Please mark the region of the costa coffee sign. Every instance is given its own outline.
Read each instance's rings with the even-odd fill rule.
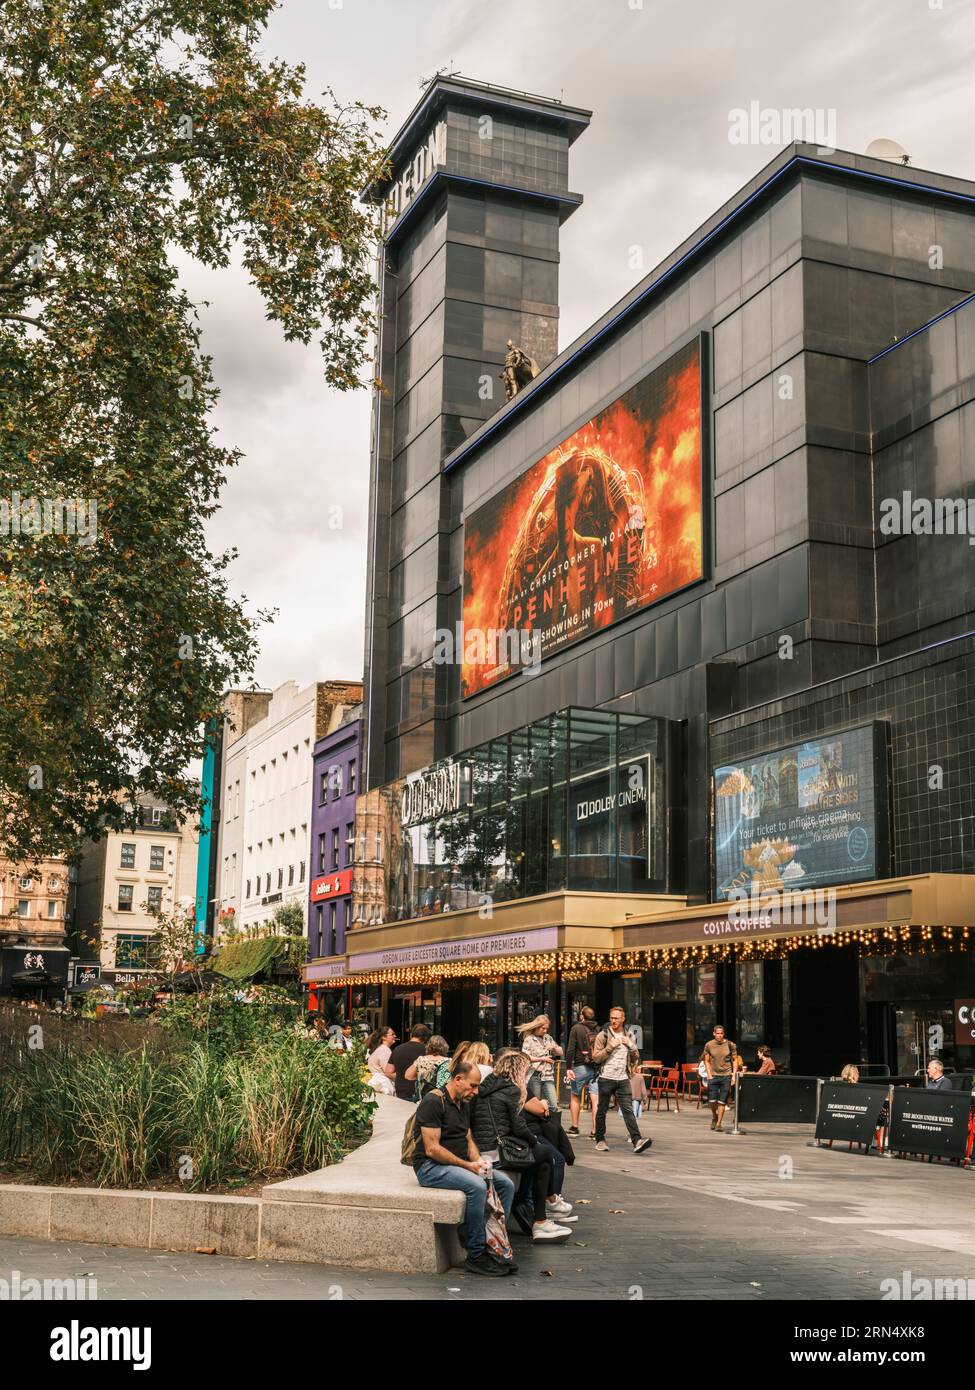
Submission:
[[[954,1000],[955,1040],[956,1045],[975,1046],[975,1000],[971,999]]]
[[[312,904],[321,901],[350,893],[352,889],[353,869],[347,869],[325,876],[320,877],[312,881],[310,892]]]
[[[402,826],[407,827],[443,816],[459,809],[462,803],[461,763],[449,761],[427,769],[406,781],[402,791],[401,812]]]

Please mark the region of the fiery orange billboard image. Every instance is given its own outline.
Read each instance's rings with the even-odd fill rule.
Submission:
[[[532,633],[541,659],[703,578],[702,443],[701,423],[702,367],[700,339],[695,339],[532,465],[520,478],[465,519],[462,694],[468,698],[519,669],[502,634]]]

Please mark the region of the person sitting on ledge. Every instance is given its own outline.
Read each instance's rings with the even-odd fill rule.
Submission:
[[[466,1198],[466,1232],[467,1254],[464,1268],[479,1275],[500,1278],[516,1271],[488,1253],[486,1241],[486,1222],[487,1178],[491,1178],[503,1205],[506,1221],[510,1215],[515,1192],[513,1179],[483,1159],[471,1133],[470,1100],[477,1095],[481,1078],[476,1064],[460,1061],[443,1091],[432,1090],[419,1102],[414,1123],[416,1140],[413,1162],[417,1182],[424,1187],[460,1191]]]

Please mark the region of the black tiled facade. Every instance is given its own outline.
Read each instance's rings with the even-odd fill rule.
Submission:
[[[396,383],[378,414],[373,472],[374,555],[370,597],[370,781],[376,786],[572,706],[657,716],[683,724],[687,814],[686,893],[702,900],[711,892],[709,773],[715,761],[876,718],[891,724],[895,872],[971,871],[973,859],[970,631],[975,630],[975,551],[962,536],[885,536],[877,527],[880,500],[904,492],[933,497],[975,497],[975,304],[964,304],[975,287],[975,185],[854,155],[790,146],[577,342],[555,357],[558,206],[542,210],[536,192],[568,197],[567,139],[551,114],[515,117],[490,157],[477,136],[477,110],[468,104],[464,118],[447,114],[451,160],[482,187],[448,185],[431,195],[391,254],[398,278],[395,341],[380,374]],[[433,665],[434,632],[461,620],[464,517],[512,484],[527,467],[698,334],[705,343],[705,579],[546,660],[535,676],[511,678],[462,701],[457,667]],[[546,371],[512,403],[476,401],[476,382],[500,366],[505,336],[534,344]],[[945,766],[945,790],[928,789],[927,767]],[[520,181],[528,197],[498,190]]]

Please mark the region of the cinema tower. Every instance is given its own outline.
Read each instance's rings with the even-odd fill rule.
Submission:
[[[583,201],[568,189],[568,149],[589,123],[591,113],[563,103],[462,78],[437,76],[391,142],[390,178],[371,187],[367,196],[383,205],[384,241],[381,247],[378,372],[382,385],[376,398],[372,432],[366,623],[366,693],[368,752],[366,786],[377,787],[429,765],[447,752],[446,709],[459,695],[457,665],[434,665],[429,658],[435,630],[452,628],[461,618],[459,589],[448,593],[452,561],[448,541],[457,524],[440,464],[506,402],[501,375],[509,339],[544,369],[557,354],[559,226]]]

